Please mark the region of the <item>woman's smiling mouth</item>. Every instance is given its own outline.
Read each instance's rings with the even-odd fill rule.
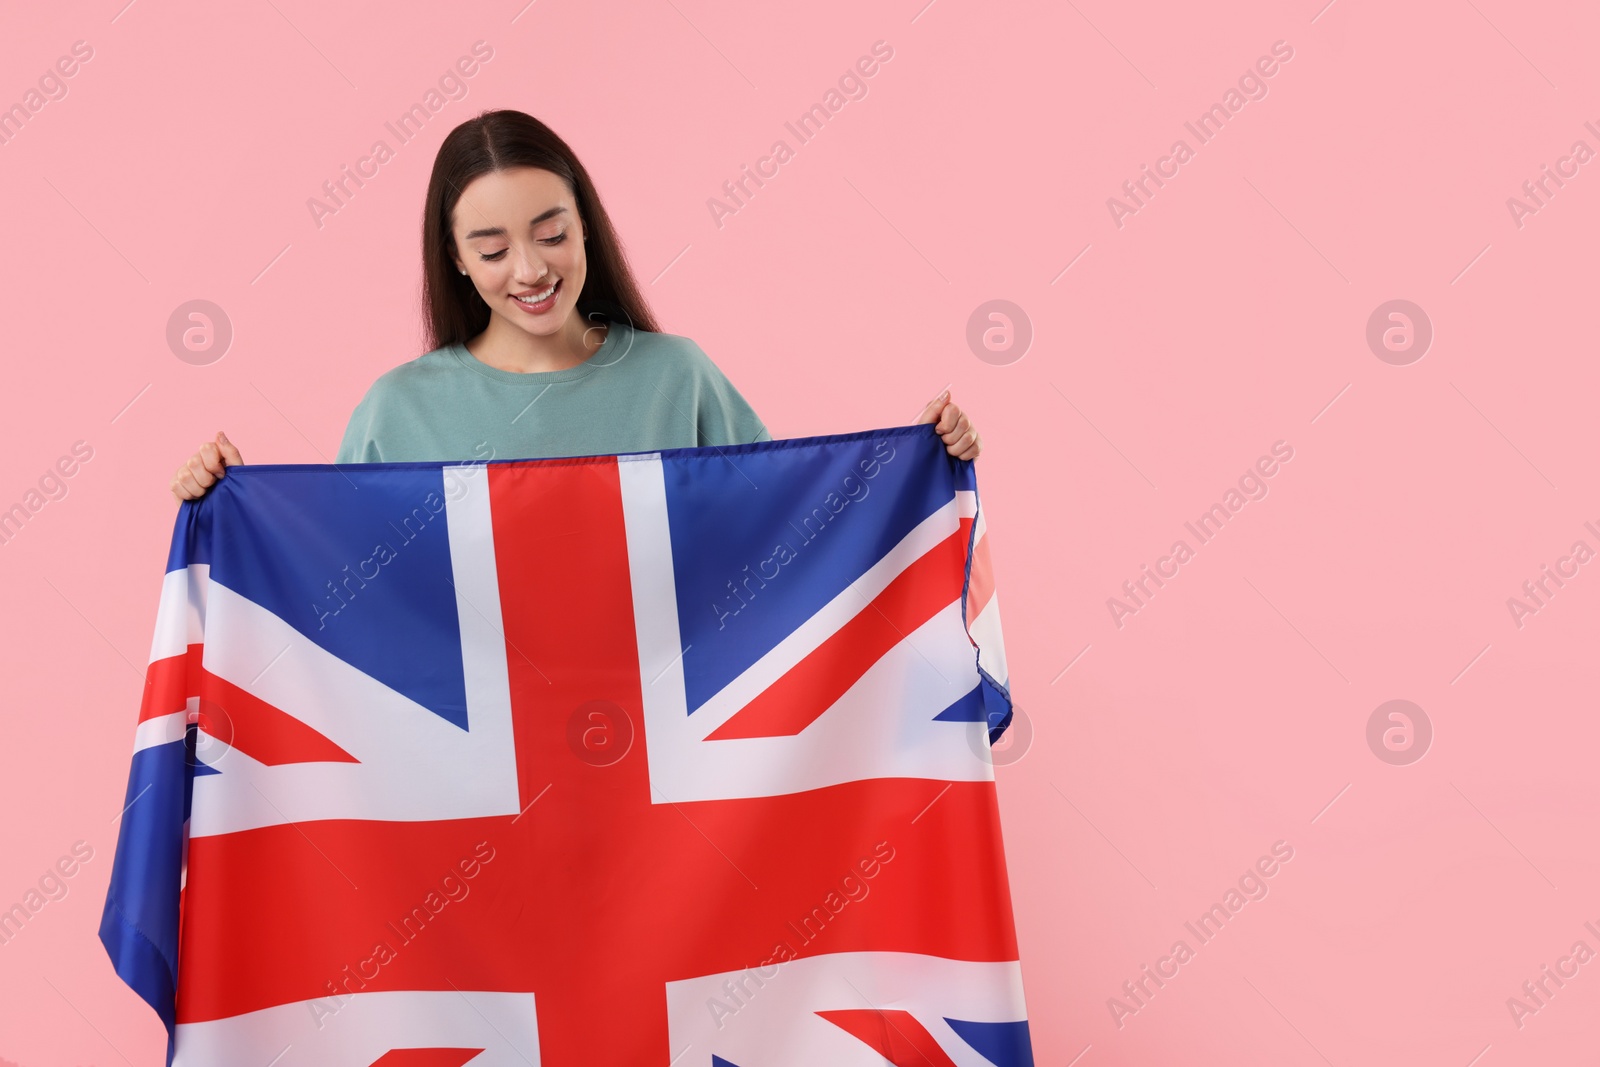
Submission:
[[[513,299],[522,309],[531,313],[539,314],[549,311],[553,307],[562,282],[558,279],[555,283],[541,290],[530,290],[522,294],[512,294]]]

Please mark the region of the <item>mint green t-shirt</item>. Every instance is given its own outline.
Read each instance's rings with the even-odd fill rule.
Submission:
[[[770,433],[745,399],[691,338],[636,329],[624,323],[610,322],[602,346],[584,363],[559,371],[520,373],[494,368],[477,359],[459,343],[444,346],[384,372],[371,386],[350,417],[335,463],[486,460],[608,454],[771,440]]]

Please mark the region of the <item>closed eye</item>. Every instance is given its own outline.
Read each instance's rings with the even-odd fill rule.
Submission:
[[[564,242],[567,234],[563,232],[550,238],[541,239],[540,242],[547,245],[557,245]],[[480,260],[493,262],[503,258],[507,250],[503,249],[495,253],[487,255],[480,255]]]

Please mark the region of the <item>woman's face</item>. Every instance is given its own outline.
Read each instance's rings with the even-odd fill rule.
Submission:
[[[463,191],[454,211],[453,230],[457,270],[464,268],[493,314],[520,330],[546,336],[561,332],[576,304],[587,274],[583,229],[574,200],[564,181],[552,172],[527,166],[485,173],[472,181]]]

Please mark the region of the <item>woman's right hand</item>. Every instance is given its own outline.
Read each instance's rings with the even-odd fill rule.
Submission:
[[[225,467],[242,463],[242,458],[238,450],[227,438],[224,432],[219,431],[214,441],[207,442],[179,468],[170,484],[170,488],[179,504],[186,500],[198,499],[220,478],[224,476]]]

